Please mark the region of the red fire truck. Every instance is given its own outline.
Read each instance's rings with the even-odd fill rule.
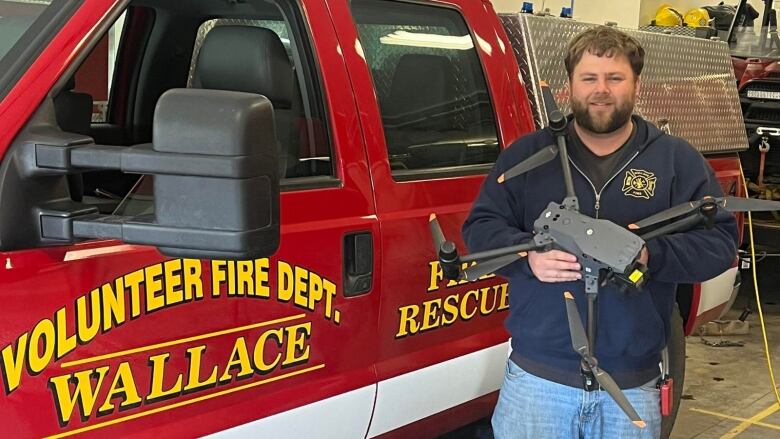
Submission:
[[[522,39],[523,30],[572,25],[559,19],[534,24],[514,16],[498,16],[488,1],[442,0],[415,2],[373,0],[1,0],[0,5],[0,211],[0,368],[4,389],[0,402],[4,434],[16,437],[199,436],[213,433],[275,437],[431,437],[488,416],[495,402],[509,348],[503,323],[508,307],[508,282],[495,276],[472,283],[443,280],[429,234],[428,215],[436,211],[446,234],[455,238],[486,173],[502,148],[544,122],[532,84],[543,71],[527,49],[545,38]],[[672,353],[680,387],[684,364],[683,332],[723,313],[738,283],[736,267],[710,282],[681,289]],[[740,195],[738,140],[704,148],[726,192]],[[558,97],[565,101],[565,87],[551,78]],[[685,130],[672,119],[666,128]]]

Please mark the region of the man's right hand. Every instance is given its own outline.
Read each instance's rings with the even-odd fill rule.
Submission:
[[[528,262],[531,269],[535,276],[542,282],[562,282],[573,281],[581,279],[580,265],[574,255],[558,250],[553,250],[545,252],[535,252],[533,251],[528,253]]]

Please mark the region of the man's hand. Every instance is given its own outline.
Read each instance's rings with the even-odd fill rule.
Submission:
[[[640,257],[636,260],[646,267],[648,266],[649,258],[649,253],[646,246],[644,247],[643,247],[640,253]]]
[[[535,276],[542,282],[562,282],[573,281],[581,279],[580,265],[577,261],[576,256],[559,250],[552,250],[545,252],[535,252],[533,251],[528,253],[528,262],[531,269]]]

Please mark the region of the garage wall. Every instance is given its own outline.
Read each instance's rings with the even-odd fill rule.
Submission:
[[[548,0],[544,1],[540,0],[533,0],[532,3],[533,3],[535,12],[540,12],[544,8],[549,8],[551,14],[559,15],[563,6],[570,7],[572,1],[568,0]],[[523,0],[490,0],[497,12],[518,12],[522,6]],[[575,6],[580,3],[585,3],[591,0],[575,0]]]
[[[640,9],[640,2],[635,0],[574,0],[574,18],[579,21],[602,24],[608,21],[617,22],[620,27],[636,28]],[[534,0],[534,11],[542,11],[542,6],[550,9],[551,14],[558,16],[562,7],[571,5],[571,0]],[[491,0],[495,10],[499,12],[518,12],[523,2],[522,0]]]
[[[603,24],[608,21],[617,22],[619,27],[637,28],[637,17],[640,10],[640,2],[632,1],[598,0],[576,0],[574,8],[574,18],[580,21],[591,23]]]

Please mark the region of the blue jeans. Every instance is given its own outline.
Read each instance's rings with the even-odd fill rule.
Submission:
[[[512,361],[508,359],[506,371],[498,402],[493,415],[492,424],[495,439],[538,438],[621,438],[654,439],[660,437],[661,422],[660,405],[660,393],[655,387],[655,380],[639,387],[623,390],[626,396],[639,415],[648,424],[643,430],[635,426],[605,391],[588,391],[563,385],[537,377],[523,370]]]

